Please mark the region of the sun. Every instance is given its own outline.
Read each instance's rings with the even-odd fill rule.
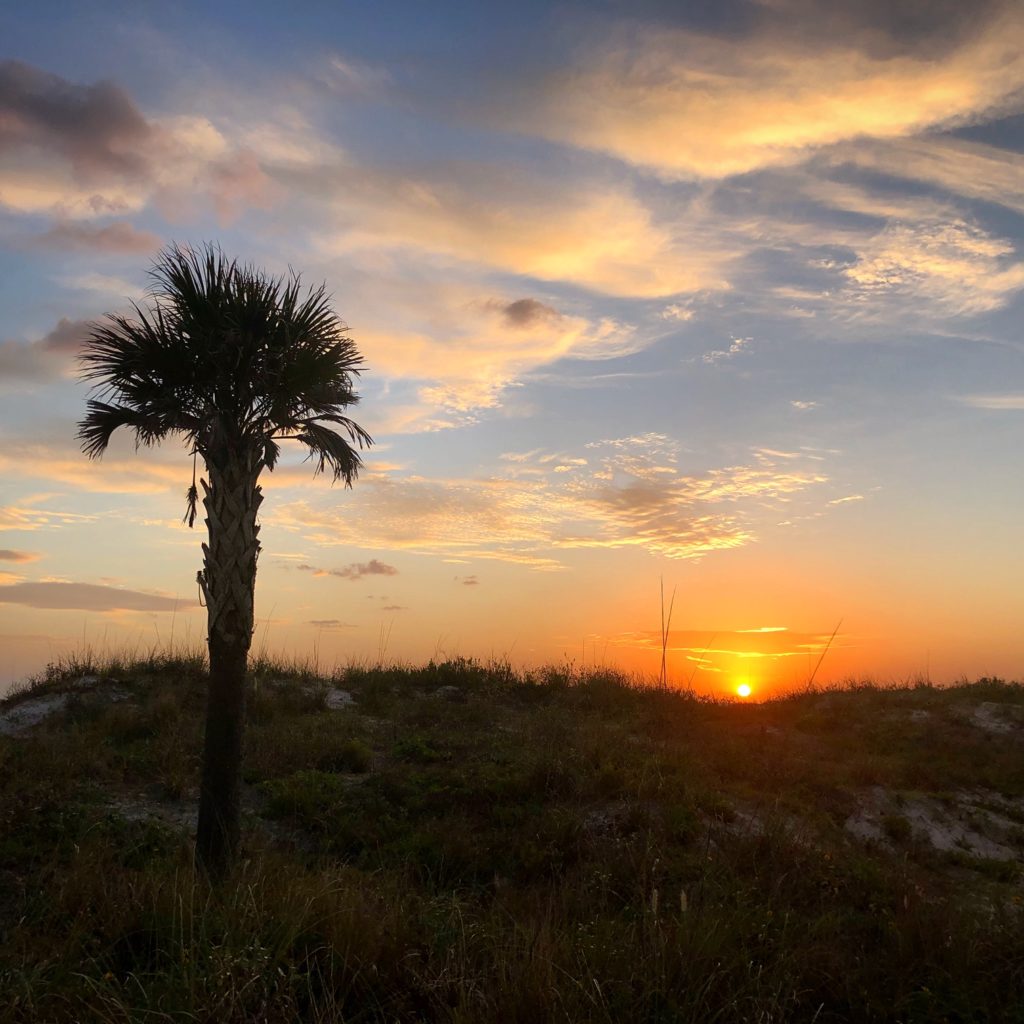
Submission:
[[[740,698],[747,698],[752,694],[752,689],[749,684],[744,682],[739,684],[735,689]]]

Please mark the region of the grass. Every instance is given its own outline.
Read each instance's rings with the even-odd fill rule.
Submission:
[[[1020,864],[1024,849],[1024,732],[982,730],[970,717],[986,701],[1012,724],[1024,710],[1024,687],[995,680],[948,688],[859,686],[801,694],[758,705],[712,702],[604,672],[558,668],[531,673],[460,659],[413,668],[351,668],[325,678],[305,665],[254,664],[245,767],[246,821],[243,859],[229,883],[213,891],[193,871],[188,823],[194,813],[206,678],[200,656],[98,660],[93,657],[57,666],[8,703],[62,695],[62,707],[24,737],[0,737],[0,1021],[223,1021],[468,1022],[1021,1021],[1024,1002],[1024,918]],[[937,850],[913,827],[915,801],[938,802],[961,814],[968,793],[978,829],[1005,819],[1000,841],[1016,843],[1017,857],[992,860],[963,849]],[[843,825],[884,792],[877,841],[858,842]],[[353,696],[350,704],[328,699],[337,686]]]

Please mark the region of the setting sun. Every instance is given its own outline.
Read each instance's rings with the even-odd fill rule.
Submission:
[[[752,689],[750,685],[746,683],[742,683],[737,686],[736,691],[741,698],[747,698],[752,694]]]

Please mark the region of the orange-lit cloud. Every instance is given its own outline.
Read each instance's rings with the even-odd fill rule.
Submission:
[[[701,672],[719,674],[737,671],[740,666],[748,673],[754,664],[766,666],[756,671],[771,676],[779,664],[797,657],[810,660],[808,671],[813,671],[813,664],[824,652],[855,647],[858,641],[852,636],[829,632],[815,633],[788,630],[784,626],[752,629],[688,630],[670,630],[667,635],[666,646],[676,677],[695,679]],[[596,638],[616,649],[634,650],[661,654],[663,639],[658,631],[636,631]]]
[[[554,140],[604,152],[671,178],[694,176],[716,178],[802,161],[818,149],[849,140],[901,138],[934,127],[960,124],[1004,109],[1024,85],[1024,16],[1019,5],[1007,4],[993,14],[980,13],[981,28],[961,38],[938,60],[933,52],[880,52],[860,40],[837,34],[810,39],[792,31],[773,30],[741,37],[727,37],[647,25],[632,25],[584,44],[576,61],[564,71],[547,76],[509,118],[516,127]]]
[[[442,164],[399,175],[391,169],[347,164],[291,172],[282,181],[329,202],[335,212],[335,227],[319,234],[319,246],[324,255],[351,257],[388,248],[417,250],[547,281],[567,281],[612,296],[654,297],[728,287],[727,267],[737,254],[710,226],[691,216],[690,234],[659,221],[627,185],[545,179],[487,164]]]
[[[37,508],[25,505],[21,507],[13,506],[0,506],[0,531],[7,530],[32,531],[94,521],[96,516],[78,513]]]
[[[647,344],[633,329],[608,318],[593,322],[584,317],[562,313],[532,297],[481,300],[457,289],[448,289],[426,302],[419,312],[425,331],[361,329],[358,342],[373,370],[388,377],[423,382],[418,391],[420,410],[409,408],[403,430],[465,421],[467,413],[498,406],[503,392],[523,374],[563,358],[604,359],[630,354]],[[438,412],[450,418],[438,422]]]
[[[960,316],[986,312],[1003,307],[1011,295],[1024,288],[1024,263],[1014,259],[1016,252],[1012,245],[964,222],[947,222],[912,226],[896,223],[886,228],[862,247],[855,262],[841,271],[849,284],[848,302],[862,307],[858,312],[868,318],[885,315],[878,306],[880,300],[897,300],[903,311],[910,313],[922,308]]]
[[[856,145],[837,147],[822,158],[835,166],[851,165],[938,187],[955,196],[978,199],[1024,213],[1024,153],[948,136],[925,136],[884,142],[863,140]]]
[[[278,504],[264,513],[267,523],[296,532],[313,543],[415,551],[465,559],[495,559],[546,571],[561,568],[560,553],[575,549],[638,548],[671,558],[690,558],[751,543],[755,539],[754,512],[773,510],[828,479],[812,459],[756,452],[751,463],[690,475],[680,469],[676,444],[658,434],[594,443],[583,457],[551,452],[509,453],[505,475],[471,480],[432,480],[416,477],[378,478],[360,487],[341,510],[321,507],[306,499]]]
[[[0,471],[6,474],[8,480],[42,480],[71,487],[80,492],[119,494],[183,494],[191,481],[192,460],[178,438],[171,437],[161,447],[133,451],[131,434],[127,432],[116,438],[109,452],[97,460],[88,459],[75,445],[73,440],[74,426],[69,424],[67,429],[68,443],[61,445],[21,441],[8,447],[4,454],[0,454]],[[297,485],[331,489],[330,478],[314,477],[310,466],[302,462],[281,462],[274,470],[263,473],[259,485],[266,491],[286,489]],[[383,459],[374,459],[363,474],[362,479],[401,468]],[[282,445],[286,458],[300,457],[305,449],[287,442]],[[201,461],[198,473],[204,473]]]

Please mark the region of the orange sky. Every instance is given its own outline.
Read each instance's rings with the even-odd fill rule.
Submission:
[[[1024,156],[1024,11],[1018,3],[816,3],[634,4],[415,5],[308,11],[300,18],[270,5],[180,5],[160,16],[98,5],[87,13],[45,1],[17,14],[0,70],[0,472],[0,688],[76,648],[141,650],[205,636],[194,583],[201,536],[180,523],[191,464],[179,445],[137,452],[124,437],[99,464],[84,459],[73,437],[87,397],[74,368],[90,320],[144,299],[147,266],[163,243],[211,240],[277,274],[291,266],[327,286],[367,361],[357,418],[377,439],[353,492],[315,480],[296,452],[266,476],[255,647],[323,663],[458,656],[610,666],[656,675],[660,662],[660,586],[675,597],[667,659],[671,682],[727,695],[744,679],[758,696],[806,683],[838,624],[815,680],[1021,677],[1021,485]]]

